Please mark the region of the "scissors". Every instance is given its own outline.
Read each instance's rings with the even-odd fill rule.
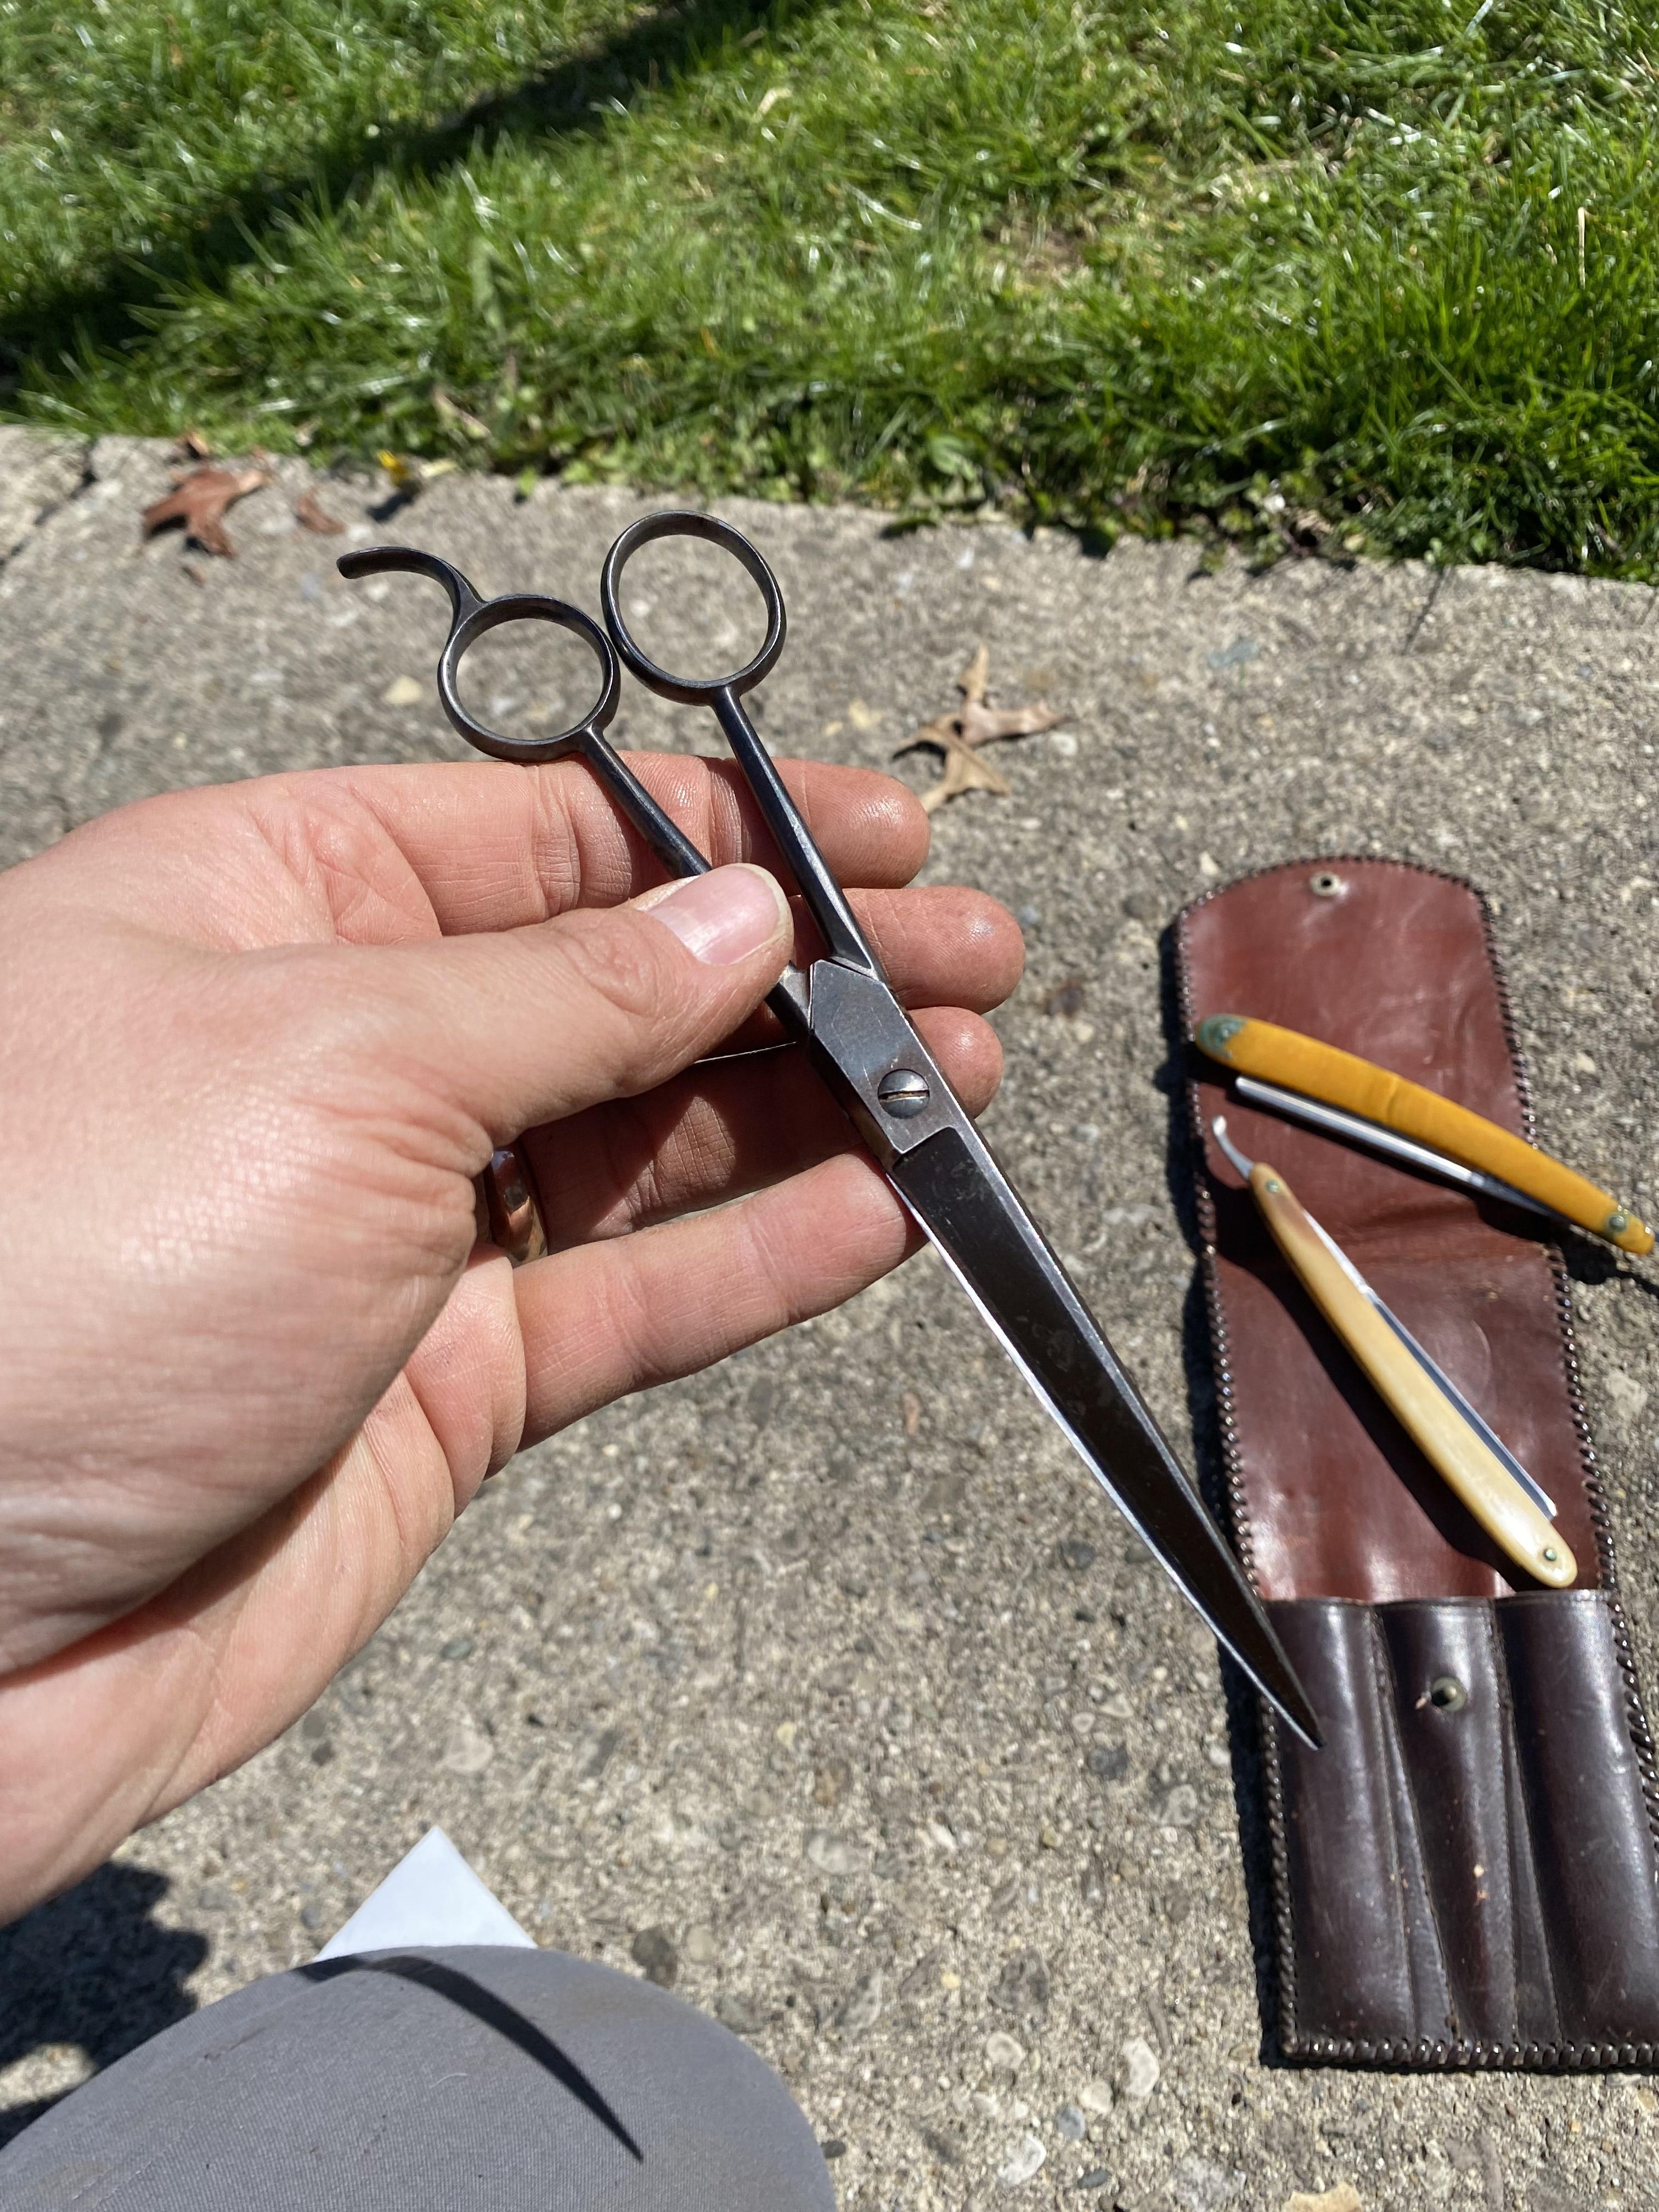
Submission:
[[[361,549],[337,560],[347,579],[400,570],[435,580],[449,594],[452,623],[437,668],[438,696],[451,724],[479,750],[501,760],[530,763],[580,757],[672,875],[705,873],[711,865],[625,765],[604,734],[618,706],[622,667],[659,697],[714,712],[823,945],[820,957],[787,968],[767,1000],[789,1037],[801,1043],[902,1201],[1091,1474],[1225,1648],[1297,1733],[1318,1747],[1319,1721],[1243,1571],[1054,1253],[939,1069],[894,994],[878,957],[806,827],[741,702],[772,671],[785,642],[786,615],[779,585],[758,549],[733,526],[706,513],[672,511],[643,517],[623,530],[606,555],[600,580],[604,630],[578,607],[540,593],[512,593],[484,600],[454,565],[427,551],[397,545]],[[672,537],[702,540],[735,557],[758,589],[766,611],[766,638],[753,659],[726,676],[692,680],[660,668],[635,641],[621,609],[625,566],[645,544]],[[550,623],[584,641],[599,665],[599,696],[582,720],[553,736],[509,738],[481,725],[462,704],[456,683],[465,653],[486,634],[518,620]]]

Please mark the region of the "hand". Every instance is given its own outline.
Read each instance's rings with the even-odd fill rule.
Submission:
[[[700,1069],[690,1065],[751,1018],[792,949],[793,923],[741,778],[711,763],[649,755],[637,771],[720,867],[697,883],[669,885],[580,767],[429,766],[290,776],[161,798],[94,822],[0,881],[0,1919],[81,1875],[128,1833],[244,1759],[290,1723],[383,1620],[483,1480],[521,1447],[624,1393],[684,1373],[847,1297],[899,1262],[915,1239],[899,1204],[799,1053]],[[1018,979],[1020,940],[1004,910],[962,890],[902,890],[926,855],[926,817],[901,786],[861,771],[794,765],[787,780],[923,1032],[971,1109],[983,1107],[1000,1073],[996,1038],[977,1016]],[[525,1130],[550,1231],[550,1255],[518,1271],[476,1237],[473,1181],[495,1148]]]

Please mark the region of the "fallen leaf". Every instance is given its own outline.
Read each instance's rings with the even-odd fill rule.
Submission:
[[[930,814],[950,799],[972,790],[983,790],[1001,798],[1011,795],[1012,787],[990,763],[980,758],[962,739],[957,718],[926,725],[899,752],[929,745],[944,751],[945,767],[942,780],[922,794],[921,804]]]
[[[896,750],[894,757],[924,746],[941,751],[945,758],[941,781],[922,794],[922,805],[930,813],[966,791],[982,790],[1000,797],[1011,796],[1011,786],[976,751],[984,744],[1043,732],[1057,725],[1061,718],[1044,703],[1014,709],[993,709],[987,702],[989,662],[988,648],[982,641],[957,681],[963,702],[956,714],[930,721]]]
[[[222,518],[231,503],[270,482],[270,473],[263,468],[230,469],[203,465],[190,471],[175,484],[173,491],[144,510],[142,519],[143,536],[147,538],[175,520],[183,524],[185,538],[211,555],[232,558],[234,550],[223,526]]]
[[[176,451],[180,460],[204,461],[212,457],[212,447],[206,437],[198,430],[191,428],[184,432],[176,441]]]
[[[343,533],[345,525],[322,508],[313,490],[307,489],[295,503],[293,510],[295,519],[302,527],[317,534],[333,535]]]
[[[1041,733],[1056,726],[1062,718],[1042,703],[1018,709],[994,710],[981,703],[969,702],[965,704],[960,718],[964,742],[974,747],[987,742]]]
[[[1283,2212],[1363,2212],[1362,2201],[1352,2185],[1343,2182],[1322,2193],[1293,2192],[1285,2202]]]

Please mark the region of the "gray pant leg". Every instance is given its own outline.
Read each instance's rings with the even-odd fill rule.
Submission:
[[[0,2151],[0,2204],[15,2212],[834,2212],[834,2190],[811,2130],[781,2082],[747,2046],[708,2018],[647,1982],[552,1952],[459,1948],[349,1956],[268,1978],[173,2027],[74,2092]]]

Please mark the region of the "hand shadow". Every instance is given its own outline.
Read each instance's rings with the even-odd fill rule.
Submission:
[[[94,2071],[102,2069],[195,2010],[197,2002],[184,1984],[206,1957],[210,1946],[204,1934],[160,1925],[152,1915],[172,1886],[163,1875],[138,1867],[110,1863],[61,1897],[43,1904],[0,1931],[0,2070],[45,2047],[68,2045],[82,2050]],[[0,2109],[0,2148],[58,2101],[62,2092]]]

